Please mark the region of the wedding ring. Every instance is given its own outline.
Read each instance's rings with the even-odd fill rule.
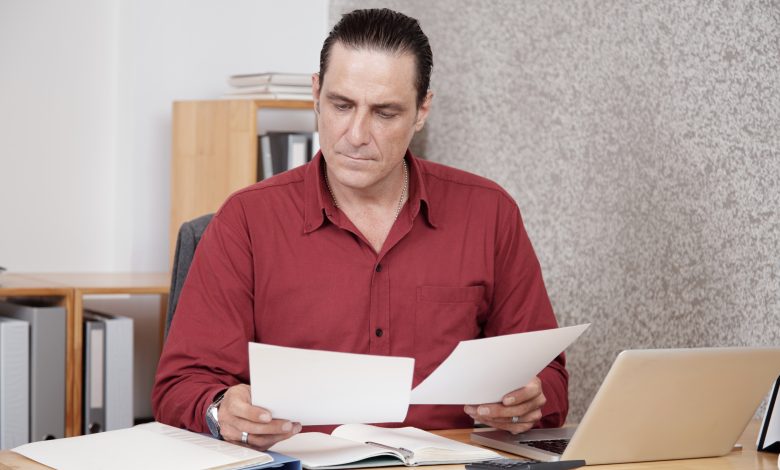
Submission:
[[[248,444],[248,440],[249,434],[248,432],[242,432],[241,437],[241,442],[245,444]]]
[[[518,424],[519,422],[519,417],[517,416],[513,416],[511,419],[511,423],[514,424]]]

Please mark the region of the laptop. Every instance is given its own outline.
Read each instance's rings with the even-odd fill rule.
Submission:
[[[472,442],[542,461],[584,460],[590,465],[722,456],[730,452],[780,372],[780,348],[701,348],[691,349],[627,350],[619,354],[578,426],[550,429],[536,429],[517,435],[498,430],[476,431],[470,435]]]

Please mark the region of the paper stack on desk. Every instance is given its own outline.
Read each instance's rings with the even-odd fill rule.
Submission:
[[[222,470],[231,469],[255,469],[280,464],[269,454],[202,435],[159,423],[152,422],[125,429],[26,444],[12,449],[16,453],[53,468],[63,470],[142,469],[146,470],[161,469],[201,469],[218,468]]]
[[[249,342],[250,377],[252,402],[269,410],[273,416],[309,425],[402,422],[410,404],[477,404],[499,402],[505,394],[525,385],[585,331],[589,325],[584,325],[462,341],[436,370],[413,390],[411,388],[415,361],[411,358],[367,355],[289,348]]]

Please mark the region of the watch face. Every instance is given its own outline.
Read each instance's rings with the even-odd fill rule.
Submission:
[[[210,432],[215,438],[220,438],[221,440],[220,428],[218,423],[217,408],[213,405],[208,408],[206,415],[206,420],[208,428]]]

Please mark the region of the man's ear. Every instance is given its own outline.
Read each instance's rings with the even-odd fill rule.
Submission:
[[[319,103],[320,99],[320,86],[319,73],[313,73],[312,76],[312,93],[314,104],[314,109],[316,113],[319,113],[320,109]]]
[[[415,125],[415,131],[418,132],[423,128],[431,108],[431,104],[433,97],[433,92],[429,90],[427,93],[425,98],[418,110]]]

